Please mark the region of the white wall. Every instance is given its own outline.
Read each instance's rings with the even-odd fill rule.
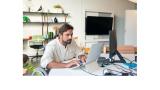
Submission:
[[[127,0],[83,0],[83,10],[91,10],[105,12],[109,12],[114,14],[115,16],[115,29],[117,32],[117,40],[119,45],[125,44],[124,43],[124,35],[125,27],[124,29],[125,23],[125,10],[136,9],[136,5],[135,4],[130,2]]]
[[[132,45],[137,46],[137,11],[135,10],[126,10],[126,13],[125,18],[126,16],[125,21],[125,45]]]
[[[107,12],[114,13],[115,17],[115,28],[117,31],[118,44],[124,44],[124,38],[125,14],[125,10],[136,9],[136,5],[134,3],[130,2],[127,0],[32,0],[32,2],[33,6],[32,6],[31,10],[36,11],[39,7],[41,4],[44,8],[44,11],[48,11],[49,8],[50,12],[55,12],[53,8],[53,5],[58,4],[62,5],[63,8],[66,13],[70,13],[70,16],[68,20],[74,27],[74,36],[78,36],[80,40],[80,42],[84,41],[85,28],[85,24],[84,19],[85,21],[85,15],[84,11],[87,10],[97,11],[102,12]],[[41,27],[35,26],[31,27],[27,26],[24,26],[24,36],[26,36],[29,34],[33,33],[35,34],[36,32],[40,34],[41,30]],[[23,10],[25,11],[27,10],[26,5],[26,1],[28,0],[24,0],[23,4],[24,4]],[[52,25],[51,27],[50,25],[49,30],[53,30]]]

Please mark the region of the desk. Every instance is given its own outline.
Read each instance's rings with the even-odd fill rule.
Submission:
[[[49,72],[49,76],[78,76],[80,75],[87,76],[91,75],[85,72],[80,69],[71,69],[65,68],[67,69],[51,69],[50,74]]]
[[[125,72],[126,71],[130,72],[128,71],[129,67],[126,66],[121,63],[114,64],[114,65],[112,64],[102,68],[103,67],[99,67],[96,61],[93,62],[89,64],[84,67],[75,69],[66,68],[60,69],[51,69],[49,73],[49,76],[92,76],[90,75],[94,76],[92,75],[102,76],[104,75],[103,71],[106,70],[115,70],[121,72],[123,72],[123,70],[119,68],[121,68],[121,66],[122,66],[126,68]],[[130,54],[125,55],[128,57],[125,57],[134,60],[134,56],[136,55]],[[101,56],[108,57],[108,55],[106,54],[101,54]]]
[[[102,71],[103,73],[103,68],[99,67],[97,63],[95,62],[93,62],[89,64],[84,66],[84,67],[72,69],[68,68],[60,69],[51,69],[50,73],[49,71],[49,76],[88,76],[95,75],[102,76],[103,75]]]

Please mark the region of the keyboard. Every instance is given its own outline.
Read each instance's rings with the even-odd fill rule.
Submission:
[[[74,69],[79,68],[85,65],[80,59],[79,61],[79,65],[75,65],[71,66],[71,69]]]

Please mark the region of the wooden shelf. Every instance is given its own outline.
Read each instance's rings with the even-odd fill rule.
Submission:
[[[48,15],[55,15],[53,16],[59,15],[68,16],[70,14],[68,13],[57,13],[45,12],[31,12],[23,11],[23,14],[40,14],[45,15],[43,14]]]
[[[59,24],[70,23],[68,22],[60,22],[56,23],[52,22],[23,22],[23,24]]]
[[[50,26],[48,25],[60,25],[65,23],[69,23],[70,22],[66,22],[67,18],[69,17],[69,13],[59,13],[45,12],[33,12],[23,11],[23,15],[25,16],[26,15],[30,20],[29,21],[31,22],[25,22],[25,19],[23,22],[23,26],[26,26],[27,25],[31,27],[32,25],[36,25],[40,27],[42,26],[42,32],[41,30],[42,34],[43,36],[44,34],[45,27],[44,29],[45,25],[47,27],[46,31],[48,34],[48,29]],[[57,17],[63,20],[60,21],[62,22],[55,23],[54,20],[50,19],[54,17]],[[33,19],[36,18],[36,20]]]
[[[67,13],[58,13],[44,12],[33,12],[23,11],[23,15],[30,15],[28,16],[37,15],[41,15],[45,17],[46,16],[50,16],[48,17],[55,16],[64,16],[68,17],[69,14]],[[55,23],[53,22],[49,22],[43,21],[45,22],[38,21],[34,21],[32,22],[23,22],[23,24],[59,24],[68,23],[70,22],[64,22],[66,21],[62,22]]]

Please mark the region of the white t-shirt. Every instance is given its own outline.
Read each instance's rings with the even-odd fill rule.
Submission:
[[[41,65],[43,68],[47,68],[46,67],[48,64],[49,63],[54,60],[58,62],[62,62],[73,58],[75,57],[75,58],[79,57],[77,56],[83,53],[82,52],[78,46],[77,45],[75,41],[73,39],[70,45],[69,43],[66,47],[60,43],[58,38],[55,39],[51,41],[46,45],[44,53],[41,59]]]

